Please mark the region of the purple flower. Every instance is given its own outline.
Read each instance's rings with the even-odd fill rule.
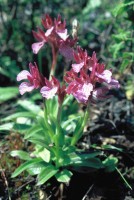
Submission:
[[[110,88],[114,88],[112,87],[118,88],[119,84],[117,80],[115,80],[112,76],[112,71],[110,70],[105,69],[105,65],[103,64],[98,63],[98,61],[96,57],[96,53],[94,51],[92,57],[88,56],[86,51],[83,51],[79,46],[77,49],[77,53],[74,52],[74,59],[76,62],[76,64],[72,64],[72,69],[65,74],[67,75],[63,78],[68,84],[66,91],[68,94],[72,94],[77,100],[78,102],[86,104],[90,99],[91,101],[95,99],[101,100],[105,98],[106,98],[106,94]],[[97,83],[106,85],[104,86],[98,88],[98,84]]]
[[[33,33],[34,37],[40,42],[33,43],[32,46],[33,53],[37,54],[41,48],[46,44],[44,43],[48,43],[52,46],[53,46],[56,51],[58,51],[59,50],[61,54],[67,58],[69,60],[71,60],[73,56],[71,55],[73,54],[72,47],[76,43],[77,39],[70,39],[68,34],[67,33],[66,24],[65,19],[62,23],[61,17],[62,16],[58,15],[57,19],[52,20],[52,19],[49,15],[45,15],[45,18],[41,20],[44,27],[46,30],[46,32],[45,32],[39,28],[37,32],[33,31]]]
[[[40,91],[43,97],[47,99],[51,99],[56,95],[58,95],[58,100],[59,104],[61,104],[62,105],[64,98],[66,94],[66,87],[64,84],[61,88],[60,83],[53,75],[51,81],[48,81],[45,77],[45,80],[46,86],[42,87]]]
[[[17,81],[25,80],[25,79],[29,81],[27,82],[22,82],[19,87],[20,94],[22,95],[26,92],[30,92],[34,89],[37,89],[43,86],[45,82],[44,81],[44,77],[39,73],[38,68],[36,64],[37,63],[33,63],[36,65],[34,65],[31,63],[29,63],[29,66],[30,72],[26,70],[21,71],[17,76]]]
[[[110,83],[112,78],[112,72],[109,70],[105,70],[101,73],[96,73],[96,76],[101,79],[105,81],[106,83]]]
[[[60,84],[58,80],[52,76],[52,80],[50,81],[49,82],[46,78],[45,80],[46,86],[42,87],[40,91],[43,97],[45,97],[47,99],[52,99],[56,94],[57,93],[60,86]]]
[[[91,93],[93,90],[93,85],[90,83],[85,83],[83,84],[79,84],[78,88],[77,89],[77,90],[72,92],[73,96],[77,99],[78,102],[86,104],[88,100],[90,95],[91,95]]]
[[[32,45],[33,53],[36,54],[38,53],[40,49],[44,46],[45,42],[46,41],[42,41],[42,42],[33,43]]]
[[[90,57],[88,55],[86,49],[84,52],[82,48],[78,46],[76,52],[74,52],[74,59],[76,63],[71,65],[73,66],[72,67],[75,72],[79,73],[80,71],[83,67],[87,67]]]

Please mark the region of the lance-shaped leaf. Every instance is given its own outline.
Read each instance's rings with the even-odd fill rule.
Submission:
[[[52,165],[48,165],[46,168],[44,168],[38,176],[38,181],[37,185],[42,185],[44,183],[52,177],[58,172],[58,169]]]
[[[57,180],[57,181],[65,183],[67,183],[71,180],[70,179],[73,174],[72,172],[66,169],[56,174],[55,176]]]
[[[31,160],[24,163],[17,168],[12,175],[12,179],[13,178],[17,176],[25,170],[26,170],[31,167],[34,167],[35,164],[43,162],[41,161],[43,160],[39,158],[35,158]],[[45,161],[44,163],[44,167],[46,165]]]
[[[31,160],[31,158],[27,152],[20,150],[13,150],[15,151],[11,151],[10,154],[10,155],[14,157],[18,156],[20,159],[25,160]]]

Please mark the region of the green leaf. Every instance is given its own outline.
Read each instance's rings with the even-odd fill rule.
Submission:
[[[115,150],[122,152],[123,150],[120,148],[118,148],[112,145],[102,145],[102,148],[106,149]]]
[[[86,7],[83,9],[83,14],[87,14],[88,13],[92,10],[100,6],[101,4],[101,0],[94,0],[96,1],[92,0],[89,0]]]
[[[120,33],[116,34],[113,34],[112,37],[119,40],[124,40],[124,41],[128,39],[129,36],[130,38],[131,32],[129,31],[125,32],[120,30]]]
[[[95,158],[97,156],[103,154],[100,152],[95,152],[91,153],[85,154],[71,153],[69,156],[69,158],[66,162],[67,165],[73,164],[78,162],[82,162],[81,163],[85,160]]]
[[[18,87],[0,87],[0,103],[4,103],[3,102],[13,98],[17,96],[19,93]]]
[[[42,162],[36,164],[36,162],[33,167],[31,165],[31,167],[27,169],[27,172],[31,175],[36,175],[40,174],[43,169],[46,168],[47,164],[44,164],[43,160]]]
[[[52,120],[51,118],[51,122],[52,128],[55,133],[54,137],[52,138],[54,141],[56,145],[63,146],[64,144],[64,134],[63,130],[61,126],[57,120],[53,118]]]
[[[28,130],[25,134],[24,140],[25,139],[27,139],[31,137],[32,136],[33,136],[38,133],[39,134],[41,132],[43,132],[43,130],[41,126],[37,125],[34,126]]]
[[[73,174],[72,172],[66,169],[64,169],[64,170],[56,174],[55,176],[57,180],[57,181],[65,183],[68,183],[69,182],[71,177]]]
[[[123,10],[123,4],[121,2],[119,5],[118,3],[118,7],[117,5],[112,12],[114,16],[115,17],[116,17],[120,14],[122,14]]]
[[[134,1],[132,1],[128,3],[121,3],[121,2],[115,7],[113,11],[113,15],[116,17],[121,14],[123,13],[124,9],[124,7],[129,6],[134,4]]]
[[[95,157],[99,155],[102,155],[102,152],[98,152],[100,151],[96,152],[91,152],[90,154],[90,151],[87,155],[87,153],[79,154],[78,157],[80,157],[82,161],[83,160],[90,159]]]
[[[46,102],[47,114],[48,115],[51,117],[51,116],[55,118],[57,118],[58,108],[58,99],[56,95],[55,97],[54,97],[51,99],[46,100],[45,104]]]
[[[15,151],[11,151],[10,154],[10,155],[14,157],[18,156],[20,159],[25,160],[31,160],[31,158],[27,152],[20,150],[13,150]]]
[[[30,125],[25,123],[26,124],[14,123],[13,130],[15,130],[21,133],[25,133],[30,127]]]
[[[30,111],[30,112],[35,114],[36,115],[40,113],[42,113],[42,111],[40,107],[41,106],[34,105],[36,104],[31,101],[27,100],[19,100],[17,103],[26,110]]]
[[[0,125],[0,131],[11,131],[9,130],[13,129],[14,123],[5,123],[7,124]]]
[[[97,159],[96,156],[103,154],[100,152],[95,152],[87,154],[80,154],[73,152],[75,153],[70,153],[66,158],[64,155],[64,161],[62,165],[63,166],[78,166],[76,167],[83,166],[95,168],[99,168],[103,167],[103,165],[98,157]]]
[[[83,129],[82,125],[83,121],[83,117],[80,117],[78,121],[75,129],[74,132],[71,143],[72,146],[76,141],[78,141],[81,136],[82,136],[83,132],[82,133]]]
[[[73,164],[73,166],[77,166],[80,167],[80,166],[93,168],[98,169],[103,168],[103,165],[100,159],[98,158],[93,158],[91,159],[82,161],[78,161]]]
[[[130,60],[134,60],[134,53],[132,52],[124,52],[123,54],[123,58],[129,58]]]
[[[120,68],[120,72],[123,73],[124,70],[129,66],[130,62],[130,60],[126,59],[125,58],[121,64]]]
[[[42,158],[44,161],[48,163],[50,160],[50,151],[45,148],[43,150],[38,152],[38,156]]]
[[[122,42],[115,44],[111,46],[111,52],[113,52],[113,58],[116,59],[118,55],[118,53],[124,46],[124,41],[120,41]]]
[[[75,115],[75,116],[71,117],[73,116],[69,116],[69,119],[65,120],[67,121],[62,121],[61,124],[62,128],[65,129],[65,130],[70,132],[71,130],[73,133],[76,127],[77,122],[80,117],[81,116]]]
[[[38,158],[34,158],[34,159],[28,161],[24,163],[17,168],[12,175],[12,179],[13,178],[17,176],[25,170],[26,170],[31,167],[34,167],[35,165],[36,164],[42,162],[42,159]],[[45,165],[46,165],[45,161],[44,164]]]
[[[17,112],[19,113],[15,113],[11,115],[10,115],[7,117],[2,119],[1,121],[9,121],[14,120],[21,117],[30,118],[34,118],[37,116],[35,114],[28,112]]]
[[[39,138],[40,139],[31,139],[27,140],[31,142],[32,143],[33,143],[37,145],[41,145],[40,146],[45,148],[49,150],[51,148],[47,145],[49,144],[44,143],[46,142],[44,141]]]
[[[115,157],[109,157],[107,158],[102,162],[104,166],[106,171],[109,172],[111,172],[115,170],[116,168],[117,162],[118,164],[118,159]]]
[[[65,106],[70,105],[70,104],[73,100],[74,99],[73,95],[66,95],[65,99],[64,100],[62,105]]]
[[[58,168],[57,170],[53,165],[48,165],[45,169],[44,168],[38,176],[38,181],[37,185],[41,185],[51,178],[52,177],[58,172]]]

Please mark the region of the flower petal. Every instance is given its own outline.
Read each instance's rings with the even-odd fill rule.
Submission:
[[[65,31],[56,31],[60,38],[64,40],[64,41],[70,36],[68,35],[67,34],[67,29],[63,30]]]
[[[82,62],[78,64],[72,64],[72,66],[73,70],[77,73],[79,73],[81,68],[84,66],[84,62]]]
[[[45,36],[48,37],[52,32],[54,28],[55,27],[52,27],[45,32]]]
[[[111,81],[112,72],[109,70],[105,70],[100,74],[96,73],[97,77],[98,77],[104,80],[105,82],[110,83]]]
[[[47,99],[52,99],[55,95],[58,89],[58,87],[48,88],[50,87],[45,86],[43,87],[42,87],[40,91],[43,97],[45,97]]]
[[[91,94],[91,93],[93,90],[93,85],[91,83],[85,84],[84,82],[84,84],[80,86],[78,90],[77,89],[76,93],[73,94],[75,98],[76,98],[78,102],[85,103],[87,103],[88,99]]]
[[[24,70],[20,72],[17,76],[17,81],[21,81],[22,80],[27,79],[28,76],[31,76],[30,72],[26,70]]]
[[[37,54],[39,51],[44,45],[45,41],[43,41],[41,42],[33,43],[32,45],[32,49],[34,54]]]
[[[34,86],[27,82],[22,82],[19,87],[20,94],[22,95],[26,92],[31,92],[34,88]]]
[[[109,82],[108,87],[109,89],[114,88],[120,88],[120,85],[118,81],[113,78],[112,77],[110,84]]]

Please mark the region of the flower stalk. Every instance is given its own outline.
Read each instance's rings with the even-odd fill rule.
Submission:
[[[52,63],[50,71],[49,80],[51,80],[51,77],[54,76],[55,72],[56,65],[57,61],[57,53],[58,53],[54,45],[53,44],[51,45],[52,49]]]

